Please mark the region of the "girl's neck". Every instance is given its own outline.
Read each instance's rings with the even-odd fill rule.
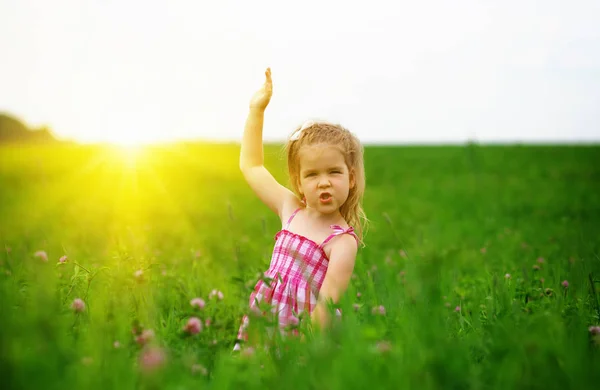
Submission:
[[[305,208],[305,212],[308,218],[325,224],[338,224],[343,218],[341,214],[338,210],[332,213],[324,214],[310,207],[306,206]]]

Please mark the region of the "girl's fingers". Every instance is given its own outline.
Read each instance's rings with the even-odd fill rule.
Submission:
[[[265,90],[269,93],[271,93],[272,89],[272,83],[270,67],[269,69],[268,67],[265,73],[266,77],[265,85],[264,86]]]

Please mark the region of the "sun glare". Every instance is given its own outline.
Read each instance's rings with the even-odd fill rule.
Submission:
[[[123,144],[119,145],[114,145],[114,155],[120,159],[124,164],[126,166],[132,168],[136,166],[144,150],[144,146],[140,144],[136,144],[128,145]]]
[[[154,139],[148,135],[144,136],[136,133],[126,132],[122,132],[118,133],[112,133],[106,137],[107,142],[114,145],[124,148],[126,150],[134,150],[140,146],[161,142],[157,139]]]
[[[100,143],[125,148],[125,150],[132,150],[131,148],[143,146],[175,142],[176,140],[171,133],[162,129],[155,129],[148,125],[146,126],[128,121],[124,117],[116,121],[119,125],[107,127],[100,126],[87,128],[85,132],[82,132],[74,137],[77,140],[84,143]]]
[[[114,127],[100,135],[96,138],[98,142],[107,146],[107,150],[113,161],[118,162],[125,171],[133,172],[146,169],[150,157],[148,150],[158,145],[173,142],[168,139],[166,134],[161,134],[162,138],[155,132],[148,130],[143,132],[134,130],[140,128],[140,126],[121,126]]]

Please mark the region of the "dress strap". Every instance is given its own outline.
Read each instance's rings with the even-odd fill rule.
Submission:
[[[288,229],[289,226],[295,216],[301,209],[302,208],[297,208],[292,214],[288,220],[284,228],[284,229]]]
[[[358,238],[356,234],[354,232],[354,228],[352,227],[345,229],[338,225],[331,225],[330,228],[333,229],[333,233],[328,236],[319,246],[321,249],[326,244],[333,238],[336,236],[343,234],[351,234],[357,241],[358,243]]]

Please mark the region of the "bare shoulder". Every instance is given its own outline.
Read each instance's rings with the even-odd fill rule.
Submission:
[[[282,225],[283,226],[285,225],[292,214],[299,208],[303,207],[302,203],[295,194],[291,191],[287,192],[283,202],[280,217]]]
[[[330,255],[331,259],[339,257],[346,258],[350,258],[354,259],[358,251],[358,244],[356,239],[353,235],[349,234],[342,234],[331,240]]]

